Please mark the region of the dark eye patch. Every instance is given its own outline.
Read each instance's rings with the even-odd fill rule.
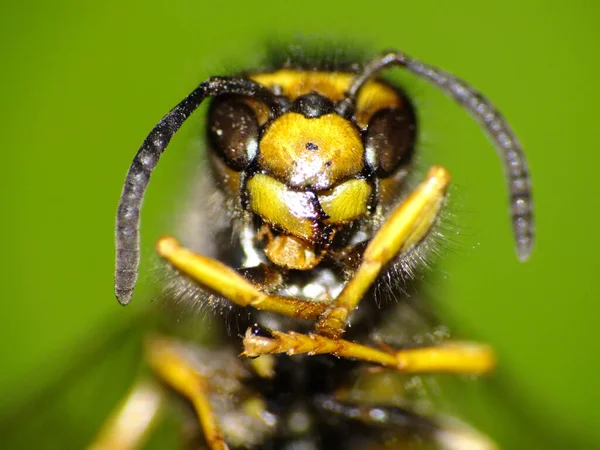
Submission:
[[[213,145],[213,149],[220,155],[229,166],[235,170],[243,170],[248,164],[257,151],[259,129],[257,117],[253,109],[245,103],[237,96],[226,96],[215,99],[213,103],[209,114],[208,123],[209,127],[208,131],[210,140]]]
[[[416,132],[416,122],[413,110],[407,106],[402,108],[388,108],[377,111],[370,120],[365,137],[365,148],[368,154],[374,155],[373,161],[380,176],[387,176],[394,172],[402,162],[408,161],[412,154],[414,148]]]

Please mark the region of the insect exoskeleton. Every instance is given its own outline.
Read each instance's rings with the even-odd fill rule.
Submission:
[[[250,79],[278,94],[281,110],[279,115],[273,116],[264,104],[243,96],[229,95],[214,101],[209,116],[209,134],[215,156],[214,164],[219,177],[227,182],[225,186],[231,195],[239,198],[243,209],[252,213],[264,224],[260,231],[265,241],[264,253],[275,266],[287,269],[310,270],[317,266],[325,256],[334,257],[344,253],[353,237],[343,231],[374,213],[393,183],[399,184],[399,177],[394,177],[402,164],[407,164],[414,146],[416,124],[412,107],[400,92],[381,82],[370,81],[357,96],[356,111],[339,112],[353,74],[282,69],[276,72],[249,75]]]
[[[432,166],[420,184],[408,192],[406,183],[417,135],[416,115],[411,101],[399,87],[377,77],[383,69],[399,66],[426,80],[456,100],[489,134],[505,165],[511,202],[511,214],[519,259],[528,258],[533,242],[533,220],[529,173],[521,147],[504,119],[482,95],[454,76],[395,51],[370,59],[338,64],[298,63],[292,58],[277,67],[233,77],[214,77],[202,83],[159,122],[141,146],[127,175],[117,217],[117,262],[114,291],[122,305],[130,301],[137,278],[139,258],[139,214],[148,179],[174,133],[206,97],[214,97],[207,116],[209,158],[213,178],[224,202],[218,214],[226,218],[234,238],[210,257],[187,249],[171,236],[160,238],[156,251],[197,290],[249,311],[235,321],[245,332],[242,338],[232,337],[221,351],[214,352],[164,336],[151,338],[145,354],[158,379],[193,403],[198,429],[211,449],[236,448],[410,448],[423,442],[449,449],[493,449],[495,444],[480,434],[435,412],[412,405],[405,396],[410,375],[431,373],[486,374],[495,366],[494,352],[486,345],[447,339],[446,333],[432,333],[433,338],[416,344],[411,338],[433,326],[390,278],[404,269],[432,232],[444,204],[451,175],[441,166]],[[128,441],[124,448],[136,447],[148,431],[161,402],[146,412],[148,425],[131,431],[124,440],[122,428],[108,425],[94,444],[107,449],[117,441]],[[161,388],[141,381],[109,424],[127,423],[140,390],[162,398]],[[386,305],[375,303],[372,290],[384,276],[397,301]],[[241,349],[246,359],[233,356]],[[380,386],[385,379],[388,391]]]

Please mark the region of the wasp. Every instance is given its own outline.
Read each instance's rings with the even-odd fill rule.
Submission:
[[[191,448],[336,449],[403,449],[407,448],[496,449],[490,438],[411,399],[410,385],[419,374],[440,373],[478,375],[490,372],[496,363],[493,351],[488,345],[450,339],[446,333],[430,333],[431,339],[415,341],[412,337],[427,330],[428,320],[406,291],[407,282],[432,251],[432,238],[444,209],[451,174],[442,166],[432,166],[416,186],[409,183],[418,132],[417,115],[411,100],[399,86],[381,77],[386,69],[401,68],[432,84],[459,104],[487,132],[504,164],[510,198],[510,211],[518,258],[526,261],[533,247],[534,227],[530,178],[523,150],[501,113],[482,95],[461,79],[396,50],[373,57],[308,59],[305,54],[287,56],[269,67],[232,76],[215,76],[200,84],[155,126],[138,151],[127,174],[117,214],[115,292],[120,304],[129,304],[137,280],[140,255],[139,212],[151,175],[174,134],[205,99],[212,98],[206,120],[208,159],[202,178],[210,187],[192,207],[203,219],[195,229],[178,238],[164,235],[156,244],[156,251],[173,271],[166,295],[231,312],[222,321],[223,329],[238,329],[211,347],[159,335],[147,339],[146,359],[158,381],[140,381],[103,428],[91,448],[137,448],[147,437],[167,394],[183,397],[193,416],[184,438]]]

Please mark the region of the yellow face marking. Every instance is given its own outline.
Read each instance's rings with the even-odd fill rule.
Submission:
[[[351,179],[335,187],[331,192],[324,194],[318,196],[319,202],[325,213],[331,217],[325,222],[339,224],[348,223],[366,214],[369,199],[372,191],[371,187],[365,180],[359,179]]]
[[[289,190],[284,184],[267,175],[258,174],[247,181],[247,188],[250,195],[250,208],[268,223],[279,227],[293,235],[309,240],[313,239],[313,222],[318,218],[318,213],[313,204],[313,194],[306,192],[297,192]]]
[[[266,131],[259,145],[259,164],[264,168],[293,187],[310,187],[317,190],[329,189],[342,180],[363,170],[363,156],[364,150],[359,132],[349,121],[335,114],[327,114],[318,118],[309,119],[298,113],[290,112],[276,118]]]
[[[250,79],[270,89],[276,86],[280,87],[285,95],[292,100],[309,93],[316,92],[335,102],[344,98],[346,92],[355,76],[354,74],[339,72],[300,71],[288,69],[283,69],[270,73],[262,73],[249,75]],[[358,124],[362,127],[366,127],[371,116],[379,109],[393,107],[399,107],[402,103],[402,99],[396,91],[383,83],[369,79],[361,89],[357,97],[357,111],[356,116]]]
[[[270,116],[270,111],[267,105],[261,101],[257,99],[250,97],[242,97],[242,101],[252,108],[256,115],[259,126],[264,125],[268,120]]]
[[[265,248],[265,255],[276,265],[287,269],[304,270],[309,270],[318,265],[321,260],[321,256],[316,255],[313,246],[309,243],[292,235],[281,234],[270,241]]]
[[[293,100],[303,95],[313,92],[317,92],[327,97],[333,101],[337,101],[342,99],[353,77],[350,73],[334,72],[300,71],[289,69],[283,69],[270,73],[265,73],[253,74],[249,76],[250,79],[271,89],[276,86],[280,87],[285,95]]]

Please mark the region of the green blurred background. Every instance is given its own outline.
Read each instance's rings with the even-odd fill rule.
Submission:
[[[422,161],[447,165],[453,175],[455,220],[463,229],[459,249],[445,256],[432,283],[443,316],[467,335],[494,344],[502,365],[497,375],[456,398],[468,419],[500,441],[505,448],[600,448],[600,409],[598,324],[600,308],[597,274],[598,234],[598,104],[599,9],[595,1],[540,1],[364,2],[246,2],[140,1],[66,2],[5,2],[0,17],[1,92],[0,125],[7,164],[3,166],[5,248],[3,262],[4,295],[0,305],[0,438],[3,448],[67,448],[53,442],[68,438],[71,448],[81,448],[126,388],[137,370],[140,332],[128,331],[149,304],[151,283],[145,282],[128,308],[119,307],[112,293],[114,215],[125,172],[142,139],[161,116],[200,81],[239,60],[240,66],[256,59],[265,40],[289,40],[298,35],[349,39],[377,49],[398,48],[467,79],[494,101],[507,116],[528,152],[534,182],[538,236],[533,258],[526,265],[517,262],[513,252],[502,173],[495,152],[475,124],[442,95],[421,83],[413,83],[423,122]],[[151,183],[143,215],[144,277],[151,280],[152,241],[160,234],[167,232],[189,169],[183,156],[195,131],[188,125],[173,143]]]

